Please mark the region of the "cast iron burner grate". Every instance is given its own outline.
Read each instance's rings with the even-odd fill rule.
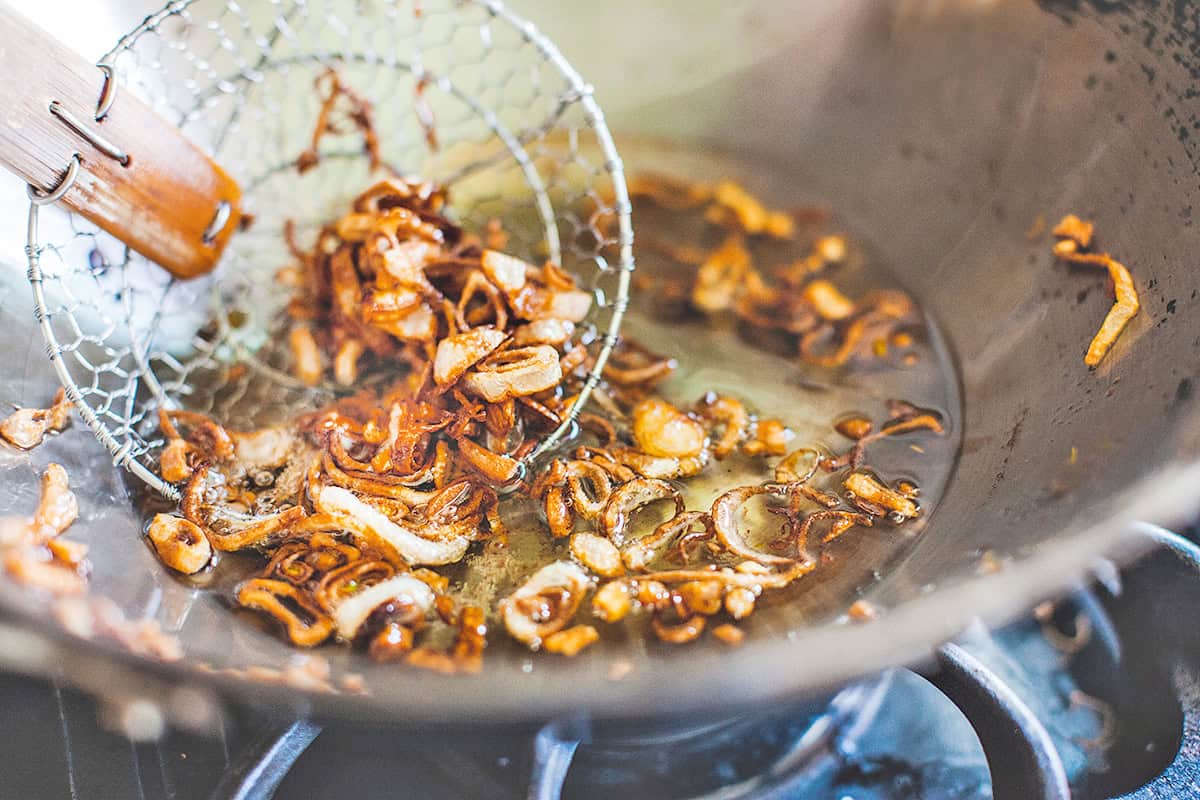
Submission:
[[[176,800],[358,797],[511,798],[770,798],[828,797],[861,800],[1028,798],[1169,798],[1200,796],[1200,633],[1181,610],[1200,607],[1200,549],[1181,537],[1146,527],[1161,549],[1120,573],[1112,573],[1029,619],[990,633],[981,628],[942,648],[925,676],[901,669],[852,685],[826,698],[706,725],[615,732],[577,718],[554,722],[528,737],[417,738],[378,728],[320,727],[307,721],[262,722],[260,709],[230,711],[216,738],[172,732],[155,744],[132,744],[98,724],[96,705],[81,695],[30,678],[0,677],[0,704],[8,732],[0,798],[172,798]]]

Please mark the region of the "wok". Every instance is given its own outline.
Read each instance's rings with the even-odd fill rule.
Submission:
[[[94,591],[112,598],[132,617],[152,617],[181,637],[188,659],[161,664],[64,633],[38,599],[0,581],[0,655],[13,669],[56,670],[111,699],[150,695],[182,720],[201,725],[196,699],[226,692],[335,718],[369,718],[416,726],[530,722],[577,711],[624,719],[671,713],[718,713],[813,693],[890,665],[918,661],[977,618],[996,623],[1080,581],[1101,557],[1131,557],[1141,545],[1128,524],[1135,519],[1175,525],[1200,507],[1199,278],[1194,266],[1200,233],[1194,226],[1200,101],[1191,92],[1200,64],[1195,8],[1185,3],[914,1],[781,2],[648,4],[622,2],[555,4],[554,10],[524,8],[595,83],[628,160],[664,137],[680,152],[702,147],[757,166],[760,177],[837,208],[869,239],[937,323],[961,377],[947,409],[961,443],[952,479],[923,532],[901,546],[864,534],[841,550],[839,576],[788,604],[762,610],[745,645],[735,651],[712,641],[667,650],[601,651],[574,660],[533,658],[509,650],[490,654],[481,676],[451,678],[369,662],[361,654],[324,651],[336,674],[362,673],[370,696],[309,692],[195,671],[197,661],[216,667],[285,666],[298,654],[275,637],[234,618],[218,597],[171,578],[144,545],[133,489],[81,424],[28,455],[0,454],[0,514],[27,513],[36,503],[38,474],[51,459],[68,467],[84,513],[70,536],[91,545]],[[1048,241],[1029,242],[1025,233],[1039,215],[1050,221],[1070,211],[1096,219],[1104,243],[1131,268],[1144,308],[1099,370],[1086,369],[1081,353],[1111,302],[1101,275],[1071,273],[1051,262]],[[0,300],[0,402],[37,406],[54,391],[20,268],[3,270]],[[883,609],[878,623],[846,626],[833,620],[858,595]],[[634,661],[622,680],[610,679],[612,659]],[[990,550],[1004,567],[984,575],[979,561]],[[15,266],[21,254],[10,245],[3,256]]]

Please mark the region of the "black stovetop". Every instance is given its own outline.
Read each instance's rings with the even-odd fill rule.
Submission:
[[[43,679],[0,675],[5,755],[0,773],[0,798],[154,799],[249,798],[280,798],[489,798],[554,797],[565,770],[564,798],[701,796],[789,798],[989,798],[994,790],[981,740],[989,743],[998,795],[1062,797],[1063,778],[1076,798],[1200,796],[1200,633],[1189,624],[1190,609],[1200,608],[1200,564],[1190,543],[1166,536],[1167,546],[1135,565],[999,631],[970,630],[927,671],[934,682],[913,671],[895,670],[838,693],[831,710],[802,705],[704,728],[702,734],[664,734],[632,742],[612,742],[589,734],[586,724],[550,726],[535,740],[414,738],[377,729],[281,723],[254,709],[230,709],[214,737],[169,730],[158,742],[135,744],[112,730],[112,716],[87,697]],[[947,694],[967,710],[979,734]],[[312,741],[297,759],[288,753]]]

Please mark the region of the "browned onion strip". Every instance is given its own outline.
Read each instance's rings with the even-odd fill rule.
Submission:
[[[821,543],[826,544],[833,541],[855,526],[866,527],[871,527],[874,521],[872,517],[864,514],[845,511],[838,511],[825,509],[806,515],[796,526],[793,534],[795,543],[799,552],[804,553],[808,545],[812,527],[818,523],[830,521],[830,527],[822,538]]]
[[[517,476],[521,468],[520,462],[506,455],[495,453],[465,437],[457,438],[458,452],[469,465],[493,482],[500,484],[507,483]]]
[[[619,547],[622,545],[626,529],[636,512],[643,507],[652,503],[663,500],[672,500],[675,506],[675,517],[684,511],[684,503],[679,491],[666,481],[646,478],[639,478],[628,482],[616,489],[609,499],[601,516],[601,527],[607,537]]]
[[[793,559],[766,554],[750,546],[743,537],[738,524],[738,517],[741,507],[753,497],[764,494],[776,497],[786,497],[788,487],[775,484],[767,484],[762,486],[742,487],[724,493],[715,500],[710,513],[714,531],[718,539],[727,550],[743,558],[765,564],[790,564]]]
[[[236,599],[241,606],[260,611],[272,617],[283,626],[291,642],[302,647],[314,647],[327,639],[334,629],[333,620],[312,602],[308,594],[287,582],[261,578],[244,581],[236,591]]]
[[[844,487],[858,500],[889,511],[900,519],[910,519],[919,515],[920,509],[913,500],[885,486],[875,477],[866,473],[856,472],[848,476],[843,483]]]

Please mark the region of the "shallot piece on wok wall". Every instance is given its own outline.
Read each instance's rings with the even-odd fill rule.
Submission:
[[[1095,368],[1101,363],[1117,339],[1140,309],[1140,300],[1128,269],[1107,253],[1090,252],[1095,225],[1074,215],[1066,215],[1052,231],[1057,240],[1053,247],[1053,253],[1057,258],[1070,264],[1102,268],[1107,271],[1114,294],[1114,303],[1088,347],[1084,360],[1088,367]]]
[[[374,185],[356,199],[350,212],[321,231],[313,251],[292,247],[297,261],[279,276],[295,292],[287,313],[296,376],[306,383],[335,382],[353,393],[284,425],[241,433],[188,410],[162,412],[161,473],[183,486],[180,515],[158,515],[148,529],[149,543],[168,566],[184,575],[212,569],[223,551],[259,551],[267,563],[234,591],[236,604],[269,619],[295,646],[314,647],[336,640],[381,660],[454,674],[480,670],[489,628],[503,627],[517,643],[569,657],[601,642],[609,625],[634,624],[665,643],[684,644],[707,634],[732,643],[762,598],[820,569],[826,545],[858,528],[880,537],[923,514],[915,484],[880,474],[869,466],[873,442],[942,435],[940,415],[897,400],[886,419],[863,420],[840,455],[798,441],[785,420],[761,417],[746,398],[709,391],[689,403],[666,394],[677,361],[625,339],[615,349],[573,438],[533,474],[525,475],[521,460],[564,420],[594,365],[596,346],[585,325],[592,297],[553,263],[534,265],[493,249],[443,216],[445,194],[431,184],[391,178]],[[840,356],[824,362],[848,364],[862,336],[890,333],[912,303],[897,293],[877,293],[862,306],[831,286],[801,280],[769,301],[803,316]],[[509,523],[520,519],[522,535],[541,536],[548,559],[520,567],[524,577],[479,606],[476,587],[461,585],[462,566],[482,558],[509,559]],[[706,218],[737,236],[788,237],[794,233],[785,212],[772,212],[735,184],[723,183],[708,194]],[[762,476],[755,484],[729,486],[699,507],[689,506],[692,482],[717,480],[729,464]],[[844,241],[820,242],[806,270],[815,274],[844,256]],[[733,284],[731,302],[755,304],[743,288],[749,272],[742,270]],[[502,228],[492,223],[485,232],[491,244],[503,241]]]

